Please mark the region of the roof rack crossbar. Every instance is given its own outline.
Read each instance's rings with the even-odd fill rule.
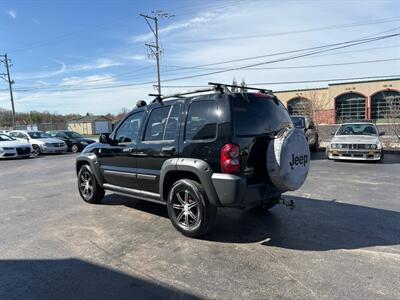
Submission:
[[[165,99],[174,98],[182,98],[182,96],[199,93],[206,92],[214,91],[214,88],[206,88],[202,89],[199,89],[191,91],[187,91],[179,93],[168,95],[151,94],[148,95],[156,97],[154,101],[156,102],[160,102]]]
[[[233,87],[241,89],[254,90],[256,90],[262,93],[268,94],[272,94],[273,92],[273,91],[268,89],[262,88],[253,87],[236,85],[227,84],[219,83],[210,82],[207,84],[212,85],[218,88],[225,86],[226,87]]]

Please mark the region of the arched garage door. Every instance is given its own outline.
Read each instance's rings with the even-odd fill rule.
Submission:
[[[298,97],[293,99],[292,99],[287,102],[287,107],[290,115],[298,115],[311,117],[312,114],[311,103],[309,99]]]
[[[396,91],[383,91],[375,94],[371,97],[371,119],[376,120],[390,121],[396,118],[400,118],[400,93]]]
[[[364,96],[360,94],[356,93],[347,93],[339,96],[335,98],[335,112],[336,122],[340,123],[345,121],[356,120],[365,120],[365,108],[366,100]]]

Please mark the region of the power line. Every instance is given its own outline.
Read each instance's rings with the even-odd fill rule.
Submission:
[[[363,64],[376,63],[394,61],[399,61],[400,59],[400,58],[392,58],[388,59],[384,59],[368,60],[364,61],[346,62],[327,64],[305,65],[295,66],[291,66],[269,67],[262,67],[256,68],[258,67],[245,68],[248,70],[271,70],[292,69],[296,69],[313,68],[324,67],[337,66],[352,65]],[[204,68],[199,67],[194,69],[209,70],[222,70],[226,68]],[[178,69],[173,71],[175,71],[183,69],[193,69],[193,67],[171,66],[169,67],[174,67]]]
[[[249,86],[254,85],[252,86],[269,85],[292,84],[306,83],[323,82],[335,82],[339,81],[360,80],[368,80],[375,79],[373,80],[386,79],[400,79],[400,74],[398,75],[390,75],[357,77],[338,78],[324,79],[303,80],[301,81],[285,81],[275,82],[253,83],[247,83]],[[163,88],[200,88],[207,87],[207,85],[163,85]]]
[[[381,24],[385,23],[398,22],[400,21],[400,18],[396,17],[392,17],[394,18],[389,18],[379,19],[367,22],[361,22],[351,23],[340,25],[335,25],[320,27],[305,29],[298,30],[269,33],[250,35],[241,35],[235,36],[221,37],[202,39],[194,39],[178,40],[174,40],[174,43],[180,43],[180,42],[184,43],[193,42],[191,43],[214,41],[241,40],[259,38],[266,37],[287,35],[320,31],[331,30],[336,29],[357,27],[361,26]]]
[[[313,49],[321,48],[319,50],[311,51],[304,53],[299,54],[268,61],[242,66],[229,68],[216,71],[199,74],[192,75],[166,79],[165,82],[188,79],[223,73],[231,71],[244,69],[258,66],[262,65],[269,64],[291,60],[314,55],[339,49],[351,47],[362,44],[367,43],[373,42],[398,36],[400,35],[399,33],[396,34],[388,35],[372,38],[355,40],[341,43],[336,43],[331,45],[341,45],[338,46],[327,48],[328,46],[313,47]],[[155,81],[148,81],[150,82],[136,83],[124,84],[116,85],[95,87],[78,89],[79,90],[104,89],[122,87],[144,85],[153,84]],[[324,47],[326,49],[321,49]]]

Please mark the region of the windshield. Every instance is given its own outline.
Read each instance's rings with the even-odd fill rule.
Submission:
[[[82,138],[84,137],[79,134],[75,132],[71,132],[69,131],[64,133],[70,138]]]
[[[15,139],[5,134],[0,134],[0,141],[14,141]]]
[[[48,133],[38,131],[36,132],[28,132],[28,134],[32,139],[49,138],[50,138],[50,135],[46,134]]]
[[[336,134],[337,135],[369,135],[374,136],[372,135],[377,135],[377,131],[375,125],[371,124],[343,124],[339,129]]]
[[[235,132],[237,136],[252,136],[279,131],[282,127],[292,126],[292,122],[286,109],[280,102],[276,103],[270,96],[262,96],[254,94],[246,94],[246,97],[238,95],[232,99],[233,103],[233,112]]]
[[[295,128],[305,128],[305,122],[303,117],[291,117],[293,123]]]

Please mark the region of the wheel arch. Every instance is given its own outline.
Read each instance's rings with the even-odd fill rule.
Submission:
[[[195,181],[201,184],[211,205],[220,206],[220,203],[211,179],[213,172],[207,162],[199,159],[187,158],[173,158],[175,159],[170,159],[164,162],[161,171],[159,186],[160,196],[163,201],[166,201],[168,193],[173,183],[180,179],[187,178]]]
[[[97,160],[97,157],[92,155],[91,157],[83,155],[80,155],[76,160],[76,174],[78,175],[80,168],[84,165],[89,165],[91,168],[94,174],[96,179],[100,186],[103,186],[104,182],[104,180],[100,172],[100,169],[99,164]]]

